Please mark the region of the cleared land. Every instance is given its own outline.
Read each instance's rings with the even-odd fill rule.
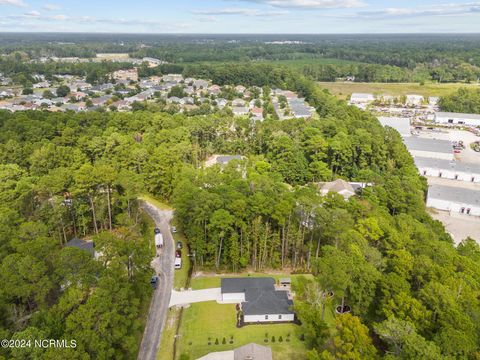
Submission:
[[[328,90],[334,95],[345,100],[353,93],[368,93],[389,95],[396,96],[400,96],[410,94],[417,94],[425,96],[443,96],[451,93],[462,87],[473,88],[479,88],[479,84],[453,83],[444,83],[440,84],[436,83],[425,83],[423,86],[418,83],[367,83],[345,82],[318,82],[319,86]]]

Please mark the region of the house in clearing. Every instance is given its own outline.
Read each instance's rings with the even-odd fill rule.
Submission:
[[[97,254],[95,250],[95,245],[93,241],[91,240],[85,240],[75,237],[68,241],[65,245],[65,247],[71,247],[79,249],[83,251],[85,251],[92,255],[92,257],[97,257]]]
[[[292,309],[293,303],[288,290],[281,289],[277,289],[273,278],[250,277],[248,278],[221,278],[221,290],[222,302],[227,303],[235,303],[240,304],[244,323],[291,322],[295,320],[295,315]]]
[[[271,348],[259,345],[254,343],[250,343],[236,349],[228,351],[216,352],[210,353],[196,360],[272,360],[272,352]]]
[[[243,156],[239,155],[214,155],[207,159],[208,160],[204,163],[206,168],[211,167],[218,164],[219,165],[223,168],[225,166],[231,161],[234,160],[243,160],[244,158]]]

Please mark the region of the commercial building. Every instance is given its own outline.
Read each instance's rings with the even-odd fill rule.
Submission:
[[[448,160],[454,160],[453,146],[450,141],[446,140],[431,139],[427,138],[413,137],[404,138],[404,142],[408,150],[413,157],[421,157],[441,159]]]
[[[480,164],[457,162],[459,161],[452,161],[441,159],[417,157],[414,160],[420,174],[424,176],[436,177],[460,181],[480,183]]]
[[[436,209],[468,215],[475,216],[480,216],[480,191],[461,187],[454,187],[439,185],[431,185],[429,188],[427,198],[427,207],[431,207]]]
[[[478,114],[452,113],[454,112],[436,112],[434,118],[434,122],[442,124],[457,124],[461,125],[480,126],[480,115]]]
[[[399,132],[402,137],[410,137],[411,135],[410,120],[409,118],[397,117],[378,117],[379,122],[384,126],[388,126],[393,128]]]

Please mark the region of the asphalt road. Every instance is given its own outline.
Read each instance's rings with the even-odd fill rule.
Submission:
[[[164,247],[156,252],[158,256],[152,260],[152,266],[160,279],[151,301],[146,325],[142,341],[137,358],[140,360],[154,360],[156,359],[161,337],[166,321],[168,309],[173,287],[175,247],[169,224],[174,213],[170,210],[162,210],[145,201],[141,206],[144,211],[152,218],[160,229],[164,239]],[[152,232],[152,243],[154,240],[154,235]]]

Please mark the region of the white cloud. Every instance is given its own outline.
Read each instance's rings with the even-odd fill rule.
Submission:
[[[42,8],[45,10],[50,11],[58,10],[62,8],[59,5],[50,3],[45,4]]]
[[[232,15],[253,16],[277,16],[284,15],[288,13],[287,11],[264,11],[259,9],[245,8],[237,8],[234,7],[230,8],[211,9],[203,10],[193,10],[192,13],[199,15],[211,16],[226,15]]]
[[[241,1],[252,2],[260,4],[264,4],[276,7],[284,8],[299,9],[327,9],[350,8],[356,8],[366,6],[364,2],[360,0],[239,0]]]
[[[366,11],[362,11],[357,14],[364,17],[375,18],[407,17],[430,16],[440,16],[463,15],[480,12],[480,2],[471,2],[467,3],[459,3],[437,4],[431,4],[427,6],[419,6],[412,8],[387,8],[376,10]]]
[[[41,16],[40,12],[34,10],[23,14],[25,17],[33,18],[37,18]]]
[[[21,0],[0,0],[0,6],[3,5],[7,6],[7,5],[11,6],[22,7],[26,7],[26,4]]]

